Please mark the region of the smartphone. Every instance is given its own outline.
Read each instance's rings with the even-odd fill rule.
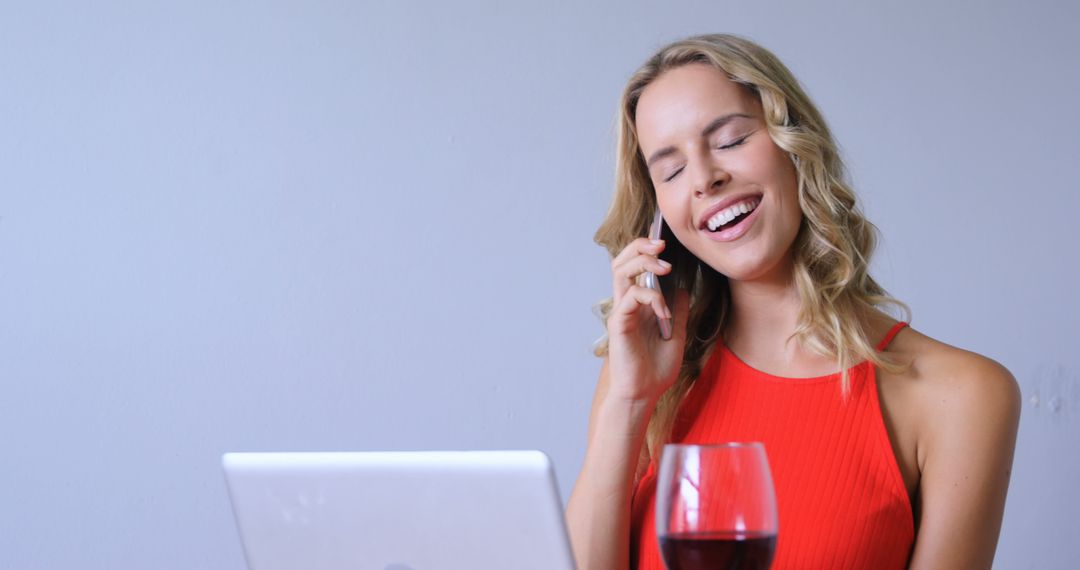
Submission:
[[[649,231],[649,240],[656,240],[661,239],[663,224],[663,219],[659,208],[657,208]],[[656,317],[661,337],[665,340],[670,339],[672,334],[672,319]],[[645,272],[644,276],[645,286],[658,292],[663,295],[658,276],[651,272]]]

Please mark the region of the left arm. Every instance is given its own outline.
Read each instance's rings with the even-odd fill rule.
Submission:
[[[964,353],[948,366],[942,367],[942,379],[926,402],[925,434],[920,443],[922,472],[920,478],[918,531],[909,570],[946,569],[990,569],[993,560],[1002,521],[1012,464],[1020,412],[1021,396],[1015,379],[1006,369],[994,361],[969,353]]]

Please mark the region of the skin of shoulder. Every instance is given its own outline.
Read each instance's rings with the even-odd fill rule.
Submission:
[[[899,375],[882,374],[881,397],[902,471],[914,496],[917,535],[910,568],[990,568],[995,553],[1011,471],[1022,398],[1016,380],[1004,366],[986,357],[937,341],[909,327],[898,335],[887,351],[911,365]]]

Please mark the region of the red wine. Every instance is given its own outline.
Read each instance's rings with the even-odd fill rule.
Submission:
[[[682,533],[660,536],[661,551],[668,570],[768,570],[772,562],[777,535],[751,532],[724,532],[722,533]]]

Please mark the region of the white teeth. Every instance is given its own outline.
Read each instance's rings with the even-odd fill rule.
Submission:
[[[719,227],[730,222],[740,215],[751,212],[759,205],[759,198],[752,198],[729,207],[713,215],[707,222],[707,226],[710,231],[714,231]]]

